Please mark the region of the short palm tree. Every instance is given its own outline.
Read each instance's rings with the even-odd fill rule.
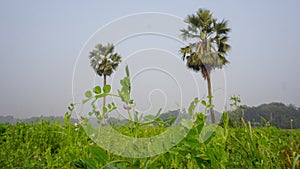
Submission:
[[[230,47],[228,43],[228,33],[230,32],[230,28],[228,28],[228,24],[226,20],[219,21],[212,17],[212,13],[208,10],[203,9],[199,9],[196,14],[189,15],[185,21],[188,25],[186,29],[181,29],[183,40],[189,39],[194,41],[181,49],[182,56],[183,60],[187,59],[187,66],[197,72],[201,71],[202,76],[207,82],[209,104],[211,105],[210,111],[212,123],[215,123],[215,116],[212,104],[212,97],[211,76],[211,71],[217,68],[221,68],[229,62],[225,57]]]
[[[119,54],[115,53],[114,52],[114,45],[112,44],[108,44],[105,46],[101,44],[97,44],[95,47],[95,49],[91,51],[89,56],[91,65],[92,67],[99,76],[103,76],[103,83],[104,87],[106,84],[106,80],[107,76],[109,76],[116,70],[118,66],[121,62],[121,57]],[[103,99],[103,107],[105,106],[106,98],[105,96]]]

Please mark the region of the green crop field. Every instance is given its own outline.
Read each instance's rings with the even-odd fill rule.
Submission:
[[[272,127],[265,127],[253,128],[247,123],[241,120],[241,125],[237,127],[230,127],[228,114],[225,113],[221,124],[214,130],[213,134],[209,139],[202,143],[198,139],[205,121],[203,115],[198,114],[194,124],[187,136],[178,144],[173,146],[169,151],[158,155],[146,158],[128,158],[119,156],[112,154],[97,146],[86,134],[82,125],[76,125],[68,123],[69,116],[66,114],[64,126],[60,121],[39,121],[35,124],[18,123],[13,125],[9,124],[1,124],[0,129],[1,138],[0,141],[0,168],[190,168],[188,169],[197,168],[300,168],[299,158],[300,146],[300,130],[285,130]],[[158,134],[164,129],[160,126],[139,127],[139,129],[145,132],[137,132],[140,137],[146,137]],[[131,125],[127,125],[117,128],[121,132],[130,135],[134,132]],[[121,145],[121,142],[115,142]]]

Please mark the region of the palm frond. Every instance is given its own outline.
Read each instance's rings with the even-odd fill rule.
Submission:
[[[185,60],[188,55],[192,52],[192,48],[190,46],[186,46],[182,48],[181,49],[180,51],[182,55],[182,59]]]
[[[206,70],[204,72],[210,71],[215,68],[223,68],[221,67],[229,62],[225,57],[230,48],[228,41],[229,37],[227,36],[230,31],[230,28],[228,28],[228,21],[225,20],[219,21],[213,17],[211,11],[204,9],[199,9],[195,14],[189,15],[185,21],[188,25],[186,29],[181,29],[183,40],[191,39],[195,39],[198,41],[189,45],[184,47],[180,50],[183,60],[187,60],[187,66],[195,71],[199,71],[201,68]],[[202,76],[206,77],[205,75]]]
[[[91,66],[99,76],[106,75],[110,76],[113,72],[118,66],[120,62],[121,64],[121,56],[116,53],[114,53],[114,45],[108,43],[106,46],[99,44],[96,45],[94,50],[91,51],[89,55]]]

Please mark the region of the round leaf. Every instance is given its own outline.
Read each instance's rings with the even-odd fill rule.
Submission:
[[[109,112],[108,111],[106,107],[103,107],[103,112],[105,113]]]
[[[100,94],[101,92],[101,87],[99,86],[97,86],[93,88],[94,93],[96,94]]]
[[[92,96],[92,92],[91,91],[87,91],[86,90],[85,95],[87,98],[91,98]]]
[[[105,85],[103,88],[104,93],[109,93],[111,89],[111,86],[109,85]]]

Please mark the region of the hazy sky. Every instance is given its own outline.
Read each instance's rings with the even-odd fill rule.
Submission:
[[[28,0],[24,1],[2,0],[0,4],[0,75],[1,79],[0,96],[0,115],[13,115],[17,117],[24,117],[44,115],[63,115],[72,101],[72,78],[77,58],[81,49],[92,34],[105,25],[118,18],[137,13],[148,12],[160,12],[184,18],[189,14],[195,13],[199,8],[205,8],[211,10],[216,18],[229,20],[229,25],[232,29],[230,36],[230,43],[232,48],[228,55],[230,62],[224,69],[226,82],[226,96],[227,100],[233,94],[241,96],[243,103],[252,106],[276,101],[300,106],[300,94],[299,90],[300,78],[299,56],[300,22],[299,0],[290,0],[282,1],[266,0],[262,1],[256,0],[249,1],[227,0],[220,1],[214,0],[165,0],[143,1],[139,0],[125,1],[118,1],[114,0],[104,1],[97,0],[93,1],[64,1],[58,0],[48,1]],[[198,77],[197,82],[205,84],[202,79]],[[213,85],[217,86],[218,78]],[[86,68],[91,70],[87,63]],[[123,49],[120,44],[119,50]],[[224,83],[224,79],[219,82]]]

